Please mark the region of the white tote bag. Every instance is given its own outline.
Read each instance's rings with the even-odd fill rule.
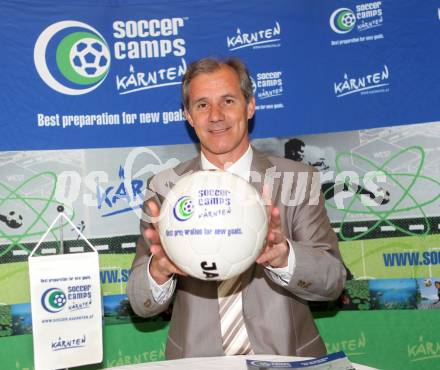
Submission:
[[[99,261],[97,251],[79,231],[75,228],[90,248],[91,252],[45,256],[34,256],[40,245],[59,218],[63,217],[74,227],[72,223],[62,212],[54,221],[46,233],[29,256],[29,269],[33,336],[34,358],[35,370],[51,370],[101,362],[103,357],[102,342],[102,310],[99,273]]]

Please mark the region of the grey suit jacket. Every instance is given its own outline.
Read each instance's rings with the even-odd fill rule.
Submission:
[[[316,327],[307,303],[308,300],[335,300],[343,289],[346,273],[338,248],[337,238],[332,229],[324,207],[324,200],[320,190],[319,178],[312,167],[283,158],[268,156],[254,149],[250,182],[261,192],[264,180],[272,189],[272,201],[280,210],[283,230],[295,251],[296,267],[289,286],[283,287],[272,280],[261,265],[254,264],[243,275],[243,314],[248,334],[254,353],[314,357],[325,355],[326,349]],[[166,359],[223,355],[216,282],[178,276],[173,310],[166,351]],[[127,287],[127,291],[132,308],[139,315],[145,317],[153,316],[167,309],[172,300],[157,305],[152,295],[147,276],[147,268],[149,257],[148,241],[141,236],[137,242],[136,253]],[[180,164],[172,170],[167,170],[153,177],[148,185],[146,199],[153,197],[160,204],[169,190],[182,174],[201,169],[200,156]],[[141,230],[151,226],[146,221],[141,221]]]

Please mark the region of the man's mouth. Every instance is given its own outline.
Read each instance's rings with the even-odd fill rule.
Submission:
[[[229,127],[222,127],[220,128],[213,128],[209,129],[209,132],[212,134],[221,134],[226,132],[231,128]]]

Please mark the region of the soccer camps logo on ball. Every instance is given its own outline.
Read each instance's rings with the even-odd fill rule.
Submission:
[[[191,197],[187,196],[182,196],[184,197],[179,198],[175,205],[173,209],[173,213],[176,219],[180,221],[185,221],[189,219],[190,219],[194,212],[194,203]]]
[[[64,307],[67,301],[65,293],[61,289],[57,288],[50,288],[45,291],[42,296],[41,301],[43,308],[47,311],[51,313],[55,313],[61,311]]]
[[[34,61],[38,74],[49,87],[60,93],[70,95],[81,95],[94,90],[103,82],[109,71],[111,58],[109,48],[103,36],[94,28],[82,22],[74,21],[62,21],[51,25],[42,32],[35,43],[34,54]]]

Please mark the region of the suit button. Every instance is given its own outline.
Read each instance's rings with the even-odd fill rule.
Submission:
[[[144,307],[147,308],[149,308],[151,305],[151,301],[152,300],[148,299],[144,302]]]

